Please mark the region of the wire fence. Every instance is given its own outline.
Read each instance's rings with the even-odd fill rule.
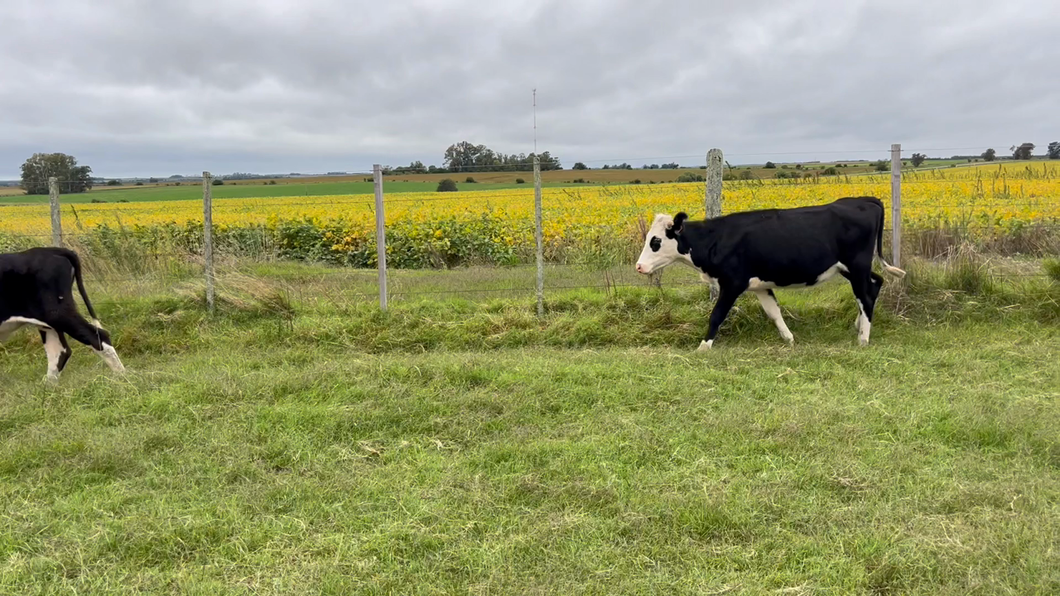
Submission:
[[[779,163],[776,154],[733,154],[728,157],[777,158],[772,167],[727,166],[721,157],[691,168],[594,169],[529,172],[490,167],[455,167],[445,173],[460,189],[442,193],[437,175],[427,183],[422,171],[352,172],[316,180],[215,179],[210,175],[82,192],[84,180],[50,180],[49,195],[24,196],[13,202],[0,195],[0,251],[50,244],[73,247],[83,255],[90,282],[161,290],[183,284],[196,293],[204,283],[209,303],[214,282],[224,293],[232,280],[251,276],[274,281],[299,294],[358,300],[427,299],[444,296],[488,299],[580,290],[608,292],[629,286],[704,287],[696,272],[676,267],[649,278],[632,269],[653,213],[686,211],[696,219],[717,200],[722,214],[751,209],[819,204],[844,196],[877,196],[886,209],[885,252],[895,262],[912,256],[938,260],[969,244],[990,256],[994,274],[1022,278],[1046,277],[1040,259],[1060,253],[1060,162],[967,162],[910,169],[898,146],[886,150],[836,151],[836,155],[890,154],[891,159],[833,162],[818,165]],[[710,176],[725,179],[716,198],[710,197]],[[595,161],[622,164],[687,156]],[[488,186],[475,178],[506,176]],[[852,163],[872,171],[842,172]],[[893,226],[895,207],[900,210],[898,231]],[[886,162],[890,171],[874,171]]]

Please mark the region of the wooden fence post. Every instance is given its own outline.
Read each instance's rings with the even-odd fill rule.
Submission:
[[[720,148],[711,148],[707,155],[706,187],[705,196],[705,214],[706,219],[720,217],[722,213],[721,205],[722,197],[724,163],[723,153]],[[710,286],[710,302],[716,301],[718,297],[718,289],[713,282]]]
[[[375,206],[376,228],[379,299],[381,310],[386,311],[388,307],[387,272],[386,255],[385,226],[383,183],[381,164],[373,164],[373,176],[375,196]]]
[[[215,279],[213,245],[212,212],[212,176],[209,171],[204,171],[202,176],[203,192],[204,236],[204,252],[206,287],[206,299],[208,311],[212,315],[215,311]]]
[[[709,219],[721,216],[721,204],[723,180],[723,174],[724,162],[722,150],[717,148],[712,148],[707,155],[706,185],[705,200],[705,217]]]
[[[63,247],[60,202],[60,197],[58,181],[56,177],[48,177],[51,215],[52,241],[52,245],[56,247]]]
[[[892,265],[900,268],[901,235],[901,144],[891,144],[891,186],[892,218]]]

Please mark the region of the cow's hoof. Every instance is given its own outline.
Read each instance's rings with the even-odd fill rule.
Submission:
[[[786,342],[788,346],[793,346],[794,344],[794,339],[793,335],[788,335],[790,336],[784,336],[783,338],[785,342]]]
[[[713,340],[707,341],[702,341],[696,351],[699,352],[704,352],[708,351],[712,348]]]
[[[866,346],[869,344],[869,340],[864,338],[859,338],[859,346]]]

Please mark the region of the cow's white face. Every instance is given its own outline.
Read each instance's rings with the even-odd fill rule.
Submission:
[[[663,214],[657,214],[646,236],[644,246],[636,264],[636,272],[643,274],[651,274],[675,262],[685,262],[691,266],[691,260],[689,254],[682,254],[679,249],[678,236],[687,215],[683,213],[679,213],[676,218]]]

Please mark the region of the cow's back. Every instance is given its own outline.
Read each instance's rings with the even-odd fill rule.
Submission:
[[[857,258],[871,245],[882,205],[879,200],[871,197],[844,198],[829,204],[789,209],[772,209],[743,212],[719,218],[711,227],[717,238],[715,256],[722,262],[722,268],[738,277],[754,277],[784,285],[801,284],[839,263]]]
[[[55,309],[59,302],[65,300],[73,300],[71,293],[73,282],[73,265],[64,253],[64,249],[44,247],[30,249],[17,253],[0,254],[0,319],[12,316],[24,316],[41,315],[41,311]]]

